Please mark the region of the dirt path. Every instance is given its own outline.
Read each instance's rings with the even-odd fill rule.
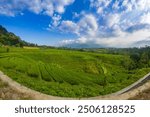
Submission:
[[[23,86],[20,84],[12,80],[12,79],[5,75],[1,72],[0,73],[0,99],[32,99],[45,100],[43,99],[50,100],[56,100],[79,99],[77,98],[69,98],[53,96],[48,95],[40,93],[40,92],[35,91]],[[150,98],[149,93],[150,95],[150,73],[144,77],[140,79],[140,80],[126,88],[116,93],[108,95],[102,96],[93,97],[89,98],[82,98],[83,100],[87,99],[98,100],[106,99],[110,100],[131,99],[148,99]]]

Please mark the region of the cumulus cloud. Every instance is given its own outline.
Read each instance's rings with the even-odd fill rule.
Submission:
[[[102,15],[104,13],[105,9],[107,9],[111,2],[111,0],[90,0],[90,7],[92,8],[96,8],[96,12],[100,15]]]
[[[60,24],[61,16],[59,15],[54,14],[52,18],[52,23],[51,24],[53,25],[50,25],[51,28],[56,27]]]
[[[78,22],[77,24],[78,28],[78,32],[80,32],[80,34],[79,38],[75,40],[68,40],[70,41],[64,40],[65,43],[63,43],[68,45],[69,43],[74,44],[72,43],[79,44],[83,44],[97,45],[97,44],[101,46],[108,47],[126,47],[137,46],[136,42],[140,42],[142,41],[144,42],[141,44],[148,41],[144,41],[145,40],[149,39],[150,35],[150,1],[148,0],[114,0],[90,0],[90,8],[95,10],[96,18],[90,19],[87,17],[81,18],[82,26],[80,26]],[[85,33],[81,33],[82,31],[79,30],[88,31]],[[88,19],[87,24],[85,19]],[[91,28],[89,28],[89,25],[92,25]]]
[[[41,14],[48,15],[51,19],[48,29],[50,30],[54,30],[58,31],[62,33],[72,34],[76,35],[77,39],[62,40],[61,45],[76,44],[84,44],[97,45],[109,47],[126,47],[135,46],[137,42],[147,42],[150,36],[149,31],[150,33],[150,0],[90,0],[89,9],[78,11],[73,11],[72,16],[67,19],[63,13],[65,13],[66,7],[74,3],[76,0],[0,0],[0,15],[14,16],[20,14],[20,15],[24,13],[24,10],[27,10],[36,14]]]
[[[146,13],[144,13],[141,17],[140,22],[144,24],[150,24],[150,12]]]
[[[73,3],[75,1],[73,0],[53,0],[54,4],[55,7],[57,12],[59,13],[63,13],[65,11],[64,7]]]
[[[83,34],[85,34],[89,36],[94,36],[95,35],[98,28],[98,25],[96,19],[93,15],[89,14],[91,15],[86,15],[82,18],[81,19],[78,23],[80,35]]]
[[[47,15],[52,16],[55,12],[60,14],[64,13],[65,9],[65,7],[73,3],[75,1],[73,0],[1,0],[0,3],[0,13],[1,15],[14,16],[18,14],[24,10],[28,10],[37,14],[43,13]]]
[[[119,25],[120,21],[120,15],[118,14],[109,14],[106,18],[105,16],[106,20],[105,18],[107,24],[106,25],[110,28],[116,25]]]
[[[84,14],[81,19],[77,22],[69,21],[62,21],[61,25],[60,25],[59,29],[64,32],[68,32],[76,34],[79,36],[83,36],[83,35],[88,37],[89,36],[95,36],[98,29],[98,24],[96,19],[94,15],[90,14]]]
[[[141,46],[140,43],[139,42],[144,42],[142,43],[141,43],[143,47],[143,45],[147,45],[146,41],[147,42],[150,41],[150,36],[149,32],[150,30],[144,29],[146,30],[140,30],[133,33],[129,33],[125,32],[120,33],[120,35],[113,37],[98,37],[94,38],[90,37],[91,38],[81,37],[80,38],[73,40],[65,40],[61,41],[60,45],[66,46],[75,44],[76,45],[83,44],[87,44],[89,48],[90,47],[96,47],[94,46],[101,47],[114,47],[123,48],[130,47]]]
[[[149,37],[150,36],[149,32],[150,31],[146,29],[144,30],[139,30],[135,32],[131,33],[121,32],[124,33],[116,37],[106,38],[99,39],[95,40],[98,42],[96,43],[100,43],[106,46],[107,47],[130,47],[134,46],[133,44],[139,41],[146,40],[148,36]]]
[[[69,33],[73,33],[78,34],[79,26],[75,23],[71,21],[67,20],[68,21],[62,21],[60,26],[59,29],[63,32]]]

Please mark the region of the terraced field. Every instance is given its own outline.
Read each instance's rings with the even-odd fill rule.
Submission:
[[[67,97],[89,97],[108,94],[115,92],[131,84],[139,79],[149,72],[150,68],[145,68],[133,70],[127,70],[124,65],[128,64],[131,59],[126,55],[121,55],[103,54],[88,52],[83,52],[70,50],[50,49],[44,49],[20,48],[16,48],[10,47],[9,51],[5,48],[0,47],[0,70],[2,71],[14,80],[30,88],[41,92],[47,94],[56,96]]]

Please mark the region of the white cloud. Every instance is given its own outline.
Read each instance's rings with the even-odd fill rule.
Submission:
[[[112,7],[114,9],[119,9],[119,1],[115,1],[115,2]],[[127,0],[123,0],[125,1]]]
[[[109,14],[106,18],[105,16],[106,20],[105,18],[107,24],[106,25],[110,28],[114,26],[114,25],[118,25],[120,22],[120,14]]]
[[[75,1],[73,0],[53,0],[55,4],[54,5],[56,9],[56,10],[58,13],[62,13],[66,10],[65,9],[64,7],[69,5],[73,3]]]
[[[97,10],[98,15],[99,14],[102,14],[103,12],[103,8],[101,7],[100,6]]]
[[[121,48],[126,47],[132,47],[134,43],[138,42],[139,41],[145,40],[146,39],[150,36],[149,32],[150,30],[140,30],[133,33],[129,33],[121,32],[123,33],[119,36],[118,37],[104,38],[95,40],[97,41],[97,43],[105,45],[107,47],[123,47]]]
[[[132,1],[126,0],[124,0],[121,6],[121,7],[125,8],[125,11],[123,12],[129,12],[133,10],[134,7],[135,9],[135,6],[133,6],[137,3],[134,2],[133,4]],[[119,8],[119,3],[118,6]]]
[[[135,3],[131,2],[133,3],[131,4],[135,4],[136,9],[145,10],[149,10],[150,8],[150,1],[148,0],[136,0]]]
[[[73,0],[11,0],[13,1],[9,0],[1,0],[0,3],[0,13],[1,15],[14,16],[26,9],[27,10],[28,10],[37,14],[43,13],[47,15],[52,16],[54,13],[55,12],[60,14],[64,13],[65,9],[65,7],[73,3],[75,1]]]
[[[53,18],[52,16],[52,20],[53,22],[52,23],[54,27],[56,27],[60,24],[61,16],[59,15],[54,14]]]
[[[146,24],[150,24],[150,12],[146,13],[145,12],[143,16],[142,14],[140,21],[142,22],[140,23]]]
[[[71,33],[76,35],[79,38],[75,40],[69,39],[70,40],[65,40],[61,43],[73,44],[74,43],[84,44],[82,43],[90,43],[108,46],[117,46],[122,47],[131,46],[137,41],[141,41],[150,37],[149,33],[149,29],[145,28],[145,25],[150,25],[150,0],[94,0],[90,0],[90,8],[85,11],[83,10],[78,13],[75,10],[73,16],[69,19],[63,18],[65,17],[61,15],[65,12],[67,6],[73,4],[75,0],[0,0],[0,14],[10,16],[20,15],[24,13],[24,10],[27,10],[37,14],[42,14],[50,16],[52,20],[51,21],[49,27],[50,30],[56,30],[65,33]]]
[[[78,23],[79,28],[80,26],[79,30],[80,34],[85,34],[89,36],[94,36],[96,33],[98,28],[98,24],[95,17],[94,16],[90,14],[91,15],[86,15],[82,18],[81,19]]]
[[[97,32],[98,28],[98,24],[96,18],[91,14],[84,14],[82,18],[77,22],[70,21],[66,20],[68,21],[62,21],[61,25],[59,27],[60,30],[64,32],[70,32],[78,35],[79,36],[83,36],[83,35],[88,37],[91,36],[95,36]]]
[[[43,13],[46,15],[50,16],[54,16],[53,15],[55,11],[55,9],[53,3],[51,1],[45,0],[45,2],[42,2],[41,5],[42,9],[41,7]]]
[[[1,6],[0,7],[0,13],[1,15],[5,15],[12,16],[13,18],[14,14],[10,9],[11,9],[11,6],[7,5],[5,7],[7,7],[7,9],[4,9],[4,6]]]
[[[73,33],[78,34],[78,28],[79,28],[77,24],[71,21],[67,20],[68,21],[62,21],[62,22],[59,28],[61,31],[69,33]]]
[[[149,39],[150,35],[149,31],[150,31],[150,30],[138,30],[140,31],[137,31],[133,33],[131,33],[121,32],[119,36],[115,37],[106,37],[88,38],[82,37],[75,40],[63,40],[60,45],[64,45],[65,47],[65,45],[76,44],[89,44],[92,48],[94,44],[98,45],[101,45],[103,47],[116,47],[121,48],[132,47],[137,46],[133,44],[137,44],[136,43],[141,41],[143,42],[143,40],[147,41]],[[143,43],[141,44],[144,45]],[[146,43],[145,44],[146,46]]]
[[[82,37],[74,40],[72,39],[68,40],[64,40],[59,43],[59,46],[61,46],[73,44],[85,44],[90,40],[86,39],[88,38]]]
[[[102,14],[106,7],[107,8],[109,6],[112,1],[113,0],[90,0],[90,7],[95,7],[97,9],[97,13],[100,14]]]
[[[150,9],[150,1],[148,0],[124,0],[122,4],[122,8],[123,6],[125,8],[125,12],[129,12],[135,10],[140,11],[144,11],[142,10],[147,11]]]
[[[42,11],[42,7],[41,4],[42,4],[41,0],[33,0],[35,1],[31,0],[30,1],[30,2],[27,0],[28,2],[25,3],[29,6],[29,10],[37,14],[38,14]]]
[[[150,36],[150,29],[145,26],[145,24],[149,24],[150,26],[150,0],[131,0],[115,1],[112,5],[112,0],[90,0],[90,7],[95,9],[96,11],[97,16],[95,17],[91,13],[91,16],[87,15],[86,17],[85,13],[83,18],[82,16],[78,23],[76,22],[78,34],[79,38],[75,40],[71,40],[71,38],[69,41],[65,40],[65,43],[69,44],[71,41],[71,44],[75,43],[76,44],[90,44],[91,46],[95,44],[102,45],[108,47],[128,47],[135,46],[135,43],[140,41],[147,40]],[[113,10],[112,11],[108,8],[112,8]],[[102,21],[103,23],[100,22]]]

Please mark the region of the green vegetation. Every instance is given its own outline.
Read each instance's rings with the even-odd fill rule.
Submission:
[[[39,46],[23,41],[17,36],[14,34],[9,32],[4,28],[0,25],[0,69],[14,80],[30,88],[41,92],[47,94],[56,96],[69,97],[77,97],[79,98],[84,97],[88,97],[102,95],[113,93],[122,89],[133,83],[145,75],[150,72],[150,47],[140,48],[114,49],[116,48],[100,49],[78,49],[58,48],[43,46]],[[0,84],[0,87],[3,87],[3,84]]]
[[[23,48],[9,47],[9,52],[6,47],[0,47],[0,69],[14,80],[30,88],[50,95],[66,97],[88,97],[109,94],[120,90],[133,83],[146,74],[150,71],[149,64],[147,65],[150,61],[149,56],[140,52],[140,56],[138,60],[134,60],[132,53],[124,54],[108,54],[109,50],[102,53],[95,52],[71,50],[55,49],[48,49],[40,48],[36,49],[32,48]],[[136,64],[140,62],[140,65]]]
[[[37,46],[35,44],[29,43],[24,41],[20,39],[21,38],[17,36],[13,33],[12,32],[8,32],[4,27],[0,25],[0,47],[3,46],[7,46],[5,45],[9,46],[7,45],[12,46],[18,47],[29,46]]]

